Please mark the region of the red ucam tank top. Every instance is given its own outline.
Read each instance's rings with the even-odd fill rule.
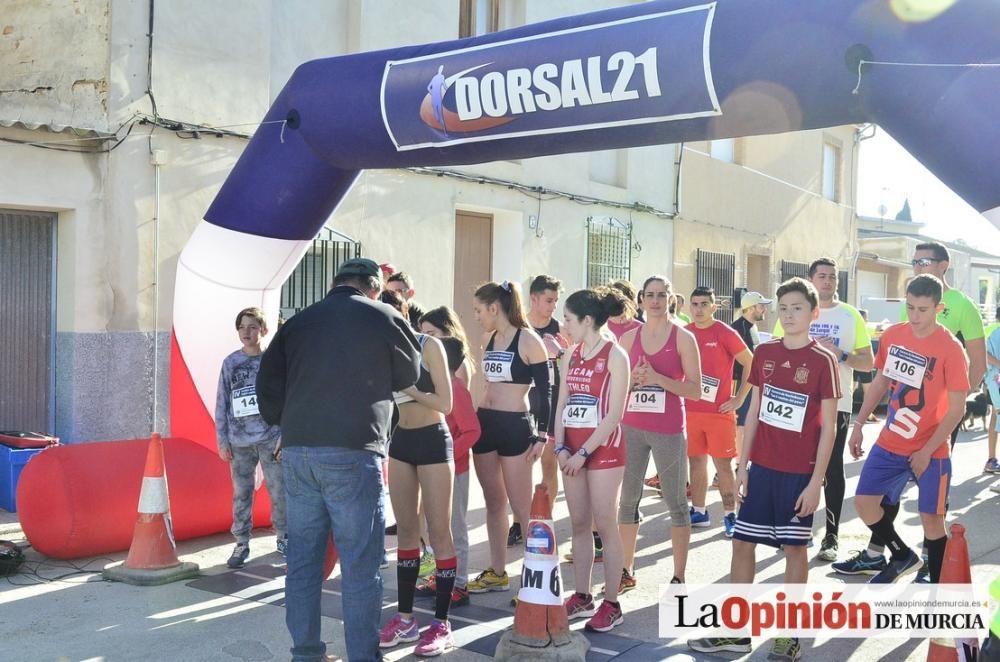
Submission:
[[[685,432],[685,410],[683,401],[680,397],[657,386],[635,388],[630,392],[623,421],[625,425],[648,431],[664,434],[677,434]],[[653,354],[646,354],[642,344],[642,335],[644,328],[639,329],[629,352],[630,366],[635,367],[641,358],[645,358],[646,362],[658,373],[675,380],[684,380],[684,373],[680,355],[677,346],[677,325],[672,325],[668,338],[663,347]]]
[[[600,422],[607,416],[610,404],[609,399],[610,380],[609,356],[614,343],[607,340],[601,349],[591,358],[584,360],[582,353],[582,343],[578,344],[572,353],[566,379],[568,391],[565,408],[561,414],[565,432],[565,442],[574,448],[578,448],[586,442]],[[609,436],[604,446],[617,447],[622,444],[622,434],[620,424]]]

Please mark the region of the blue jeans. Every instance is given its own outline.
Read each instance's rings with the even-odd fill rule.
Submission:
[[[383,459],[369,452],[336,447],[285,447],[282,459],[287,506],[288,549],[286,587],[286,623],[293,642],[293,662],[314,662],[324,659],[326,646],[321,637],[321,603],[322,571],[328,537],[332,531],[339,555],[342,581],[342,605],[348,659],[354,662],[382,660],[378,642],[383,586],[379,567],[384,551],[384,503],[381,466]]]

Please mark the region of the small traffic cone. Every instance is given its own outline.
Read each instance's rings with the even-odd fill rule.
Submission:
[[[503,634],[494,654],[494,660],[547,659],[565,661],[584,661],[590,643],[579,633],[570,632],[568,619],[561,595],[561,581],[558,554],[550,503],[546,487],[541,483],[536,486],[525,536],[526,543],[520,587],[513,628]]]
[[[971,584],[971,566],[968,545],[965,535],[965,527],[955,522],[951,527],[951,535],[947,542],[939,582],[943,584]],[[927,662],[955,662],[978,659],[979,643],[976,639],[937,639],[930,639]]]
[[[158,585],[197,576],[200,568],[194,563],[178,561],[170,518],[167,482],[164,468],[162,439],[158,433],[153,433],[149,443],[138,507],[138,513],[132,541],[126,561],[120,564],[108,565],[103,572],[104,578],[136,585]]]

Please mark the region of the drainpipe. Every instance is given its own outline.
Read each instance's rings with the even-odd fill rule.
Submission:
[[[159,227],[160,205],[160,170],[166,159],[166,150],[152,148],[152,134],[149,139],[150,164],[153,166],[154,190],[152,224],[153,240],[152,260],[153,264],[153,395],[151,423],[151,431],[157,431],[157,412],[159,399],[158,366],[159,355],[158,346],[159,320]]]

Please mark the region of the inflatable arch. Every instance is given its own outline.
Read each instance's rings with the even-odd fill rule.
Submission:
[[[774,133],[866,122],[878,123],[971,205],[1000,225],[1000,125],[994,116],[1000,106],[1000,3],[992,0],[719,0],[714,2],[661,0],[545,22],[465,40],[357,54],[307,62],[296,69],[181,254],[176,280],[171,373],[171,434],[214,446],[213,416],[219,362],[232,349],[231,313],[250,304],[275,312],[282,284],[362,169],[465,164],[563,153]]]

